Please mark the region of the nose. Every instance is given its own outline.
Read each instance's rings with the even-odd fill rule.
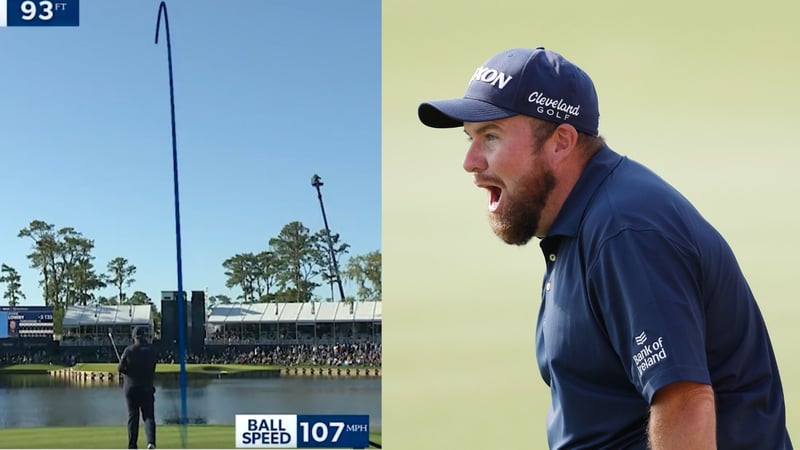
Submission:
[[[467,173],[478,173],[487,169],[487,162],[485,156],[481,150],[479,142],[477,140],[472,142],[465,156],[462,166]]]

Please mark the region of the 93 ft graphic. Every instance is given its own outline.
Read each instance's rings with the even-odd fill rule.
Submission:
[[[61,2],[57,3],[47,0],[39,1],[37,7],[37,3],[31,0],[25,0],[20,4],[20,9],[22,13],[21,19],[27,21],[38,19],[44,21],[52,20],[54,16],[53,13],[54,9],[64,10],[65,4]],[[41,12],[37,9],[41,7]]]
[[[79,0],[0,0],[0,26],[79,26]]]

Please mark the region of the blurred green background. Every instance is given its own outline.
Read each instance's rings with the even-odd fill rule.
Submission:
[[[482,2],[391,0],[383,1],[383,231],[385,320],[384,327],[383,442],[387,449],[546,448],[545,415],[550,395],[535,366],[534,333],[544,263],[536,240],[523,249],[505,246],[491,232],[485,217],[486,198],[460,166],[468,143],[461,129],[435,130],[420,125],[415,112],[420,101],[461,96],[474,69],[495,53],[508,48],[545,46],[563,54],[591,74],[600,96],[600,131],[613,149],[649,166],[683,192],[729,241],[751,283],[770,330],[784,382],[790,433],[800,440],[800,363],[793,351],[799,339],[800,304],[797,293],[800,216],[797,206],[800,192],[798,128],[800,97],[800,33],[795,23],[800,9],[796,1],[725,2],[519,1]]]

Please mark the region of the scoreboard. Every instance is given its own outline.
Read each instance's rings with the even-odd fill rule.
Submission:
[[[0,339],[17,338],[52,338],[53,334],[53,308],[48,306],[18,306],[14,307],[4,306],[0,306]]]

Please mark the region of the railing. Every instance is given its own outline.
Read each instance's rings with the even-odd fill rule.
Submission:
[[[297,338],[237,338],[233,337],[229,338],[220,337],[218,338],[205,338],[204,343],[211,346],[234,345],[287,345],[310,344],[331,344],[329,345],[344,343],[381,343],[380,336],[372,337],[368,336],[346,337],[336,337],[315,338],[312,336],[304,336]]]
[[[107,336],[78,337],[72,336],[63,336],[61,339],[61,346],[74,346],[78,347],[87,346],[111,346],[111,342]],[[129,336],[114,336],[114,342],[118,347],[123,348],[133,343],[132,340]]]

